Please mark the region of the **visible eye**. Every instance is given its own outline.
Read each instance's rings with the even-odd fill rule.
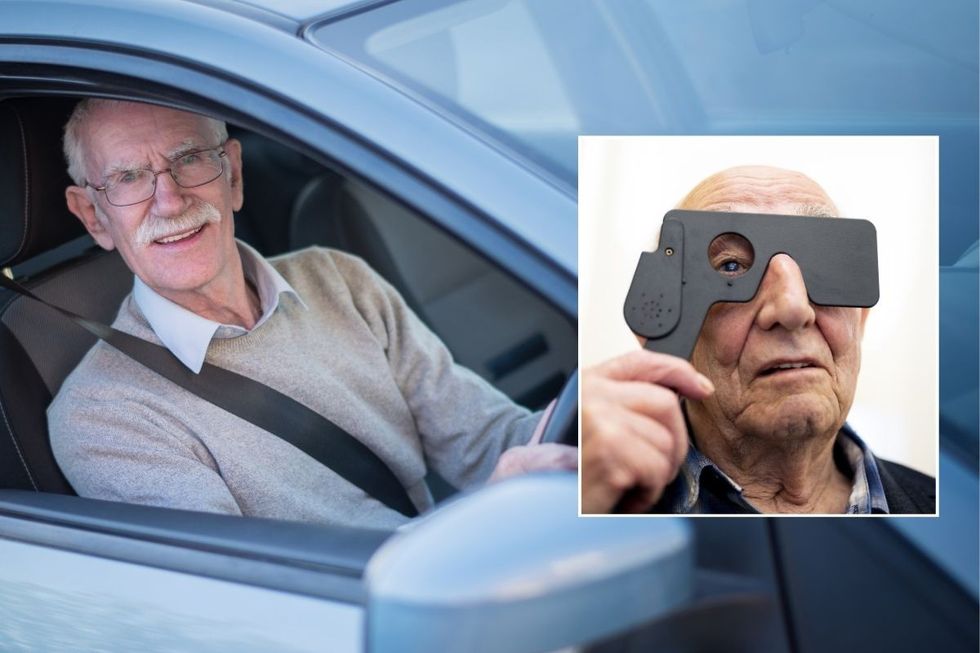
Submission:
[[[721,275],[728,278],[740,276],[746,273],[752,266],[754,262],[754,249],[749,241],[742,235],[732,232],[727,232],[714,238],[709,245],[707,256],[710,266]]]
[[[728,274],[737,274],[744,271],[745,267],[738,260],[729,259],[720,264],[717,269],[722,272]]]
[[[202,157],[200,153],[194,152],[195,153],[190,153],[183,156],[178,160],[177,164],[183,166],[193,165],[198,163],[202,161]]]
[[[751,265],[751,261],[743,261],[742,259],[729,256],[719,258],[719,262],[714,265],[715,269],[723,276],[728,277],[737,277],[747,272]]]
[[[144,171],[140,170],[132,170],[130,171],[125,171],[117,174],[112,180],[112,185],[127,184],[132,184],[137,182],[142,178]]]

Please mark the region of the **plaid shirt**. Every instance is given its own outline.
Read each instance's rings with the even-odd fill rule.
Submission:
[[[686,459],[677,477],[665,490],[663,496],[651,512],[679,514],[760,514],[743,496],[741,487],[695,447],[691,441]],[[849,473],[852,480],[852,489],[845,514],[887,514],[889,511],[875,457],[853,430],[845,423],[839,432],[834,449],[834,455],[840,467]]]

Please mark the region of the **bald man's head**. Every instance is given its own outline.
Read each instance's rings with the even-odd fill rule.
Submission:
[[[738,166],[715,173],[701,182],[684,197],[676,208],[692,210],[758,213],[830,217],[839,215],[837,207],[822,187],[807,176],[799,172],[768,166]]]
[[[780,252],[769,260],[754,263],[767,266],[754,297],[748,302],[717,302],[707,313],[691,357],[692,364],[712,381],[717,392],[706,400],[688,403],[688,413],[703,445],[708,437],[734,442],[746,437],[776,445],[819,438],[831,441],[846,418],[853,399],[860,363],[860,345],[867,309],[817,305],[810,301],[803,275],[795,259]],[[821,186],[801,172],[766,166],[738,166],[715,173],[696,185],[678,205],[679,209],[733,213],[837,217],[838,208]],[[753,267],[751,250],[743,251],[745,238],[717,239],[707,251],[712,267],[722,274],[738,275],[738,269]]]

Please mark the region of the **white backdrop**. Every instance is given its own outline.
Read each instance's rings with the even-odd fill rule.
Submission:
[[[800,171],[818,182],[835,202],[843,217],[870,219],[878,230],[880,301],[869,313],[863,344],[863,361],[855,401],[847,420],[878,456],[936,475],[938,448],[938,138],[933,136],[645,136],[611,137],[586,136],[579,139],[579,323],[581,368],[639,347],[622,316],[623,304],[640,252],[655,249],[656,236],[664,214],[704,177],[734,165],[770,165]]]

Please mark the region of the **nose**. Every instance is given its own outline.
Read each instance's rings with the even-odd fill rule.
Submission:
[[[814,324],[816,316],[814,309],[809,300],[801,270],[794,260],[786,254],[779,254],[771,258],[755,299],[761,304],[756,319],[757,324],[764,330],[769,330],[779,326],[791,331],[801,329]]]
[[[161,216],[176,215],[181,213],[185,210],[187,201],[183,188],[176,183],[169,171],[165,170],[156,174],[156,186],[153,198],[156,213]]]

